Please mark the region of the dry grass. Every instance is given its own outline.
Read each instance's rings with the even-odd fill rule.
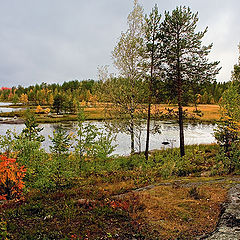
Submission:
[[[220,116],[221,117],[219,105],[207,104],[201,104],[197,106],[197,109],[201,111],[203,115],[204,116],[198,117],[200,116],[196,116],[196,118],[201,120],[204,121],[210,121],[219,120]],[[174,111],[178,111],[178,107],[176,106],[164,104],[154,104],[152,108],[152,113],[159,111],[161,111],[164,113],[168,112],[167,111],[166,108],[174,109]],[[187,111],[190,115],[190,116],[194,114],[195,106],[186,106],[188,107],[183,107],[184,110],[188,110]]]
[[[204,121],[212,121],[219,120],[221,116],[220,112],[220,108],[219,105],[207,104],[201,104],[197,106],[197,109],[201,111],[203,115],[204,116],[199,117],[194,114],[194,110],[196,110],[195,106],[191,106],[183,107],[184,110],[188,111],[190,119],[193,115],[198,119]],[[85,108],[85,112],[88,118],[92,119],[97,118],[95,119],[100,119],[104,118],[104,104],[100,104],[93,107],[89,107]],[[160,112],[167,113],[166,107],[167,108],[174,109],[174,111],[178,111],[178,107],[176,105],[158,104],[154,104],[152,107],[152,113]]]
[[[140,192],[141,203],[145,205],[145,209],[140,213],[141,217],[149,224],[151,231],[156,233],[157,239],[193,239],[193,236],[197,236],[209,232],[213,231],[216,226],[221,209],[221,205],[226,199],[226,194],[227,190],[219,185],[213,184],[215,185],[205,185],[198,188],[200,199],[194,199],[194,197],[189,194],[191,188],[183,187],[175,188],[171,186],[159,186],[147,191]]]
[[[187,106],[182,109],[187,110],[188,114],[188,118],[192,118],[193,116],[197,119],[201,120],[202,121],[214,121],[219,120],[221,116],[220,111],[220,107],[217,105],[205,105],[201,104],[203,105],[198,105],[198,109],[202,112],[203,116],[200,117],[195,114],[194,115],[195,106]],[[114,118],[114,116],[110,114],[106,114],[106,108],[111,109],[111,104],[99,103],[97,103],[91,106],[86,106],[85,105],[84,110],[86,117],[87,120],[97,120],[110,119]],[[75,114],[71,114],[73,115],[65,115],[62,117],[55,118],[49,117],[45,115],[39,115],[37,119],[38,122],[49,122],[70,121],[77,120],[77,115]],[[172,109],[174,109],[174,111],[178,111],[178,107],[175,105],[159,104],[156,104],[152,105],[152,114],[158,113],[160,112],[167,113],[167,108]],[[13,116],[17,114],[20,114],[20,112],[16,113],[16,112],[12,113],[0,113],[0,116]],[[144,111],[147,111],[147,105],[143,106]]]
[[[105,112],[104,107],[100,106],[96,107],[98,106],[94,107],[86,107],[84,110],[85,116],[86,114],[86,119],[94,120],[103,119],[105,118]]]
[[[202,111],[203,115],[200,119],[205,120],[219,120],[221,116],[220,109],[219,105],[200,105],[199,104],[198,109]],[[189,111],[193,111],[194,110],[193,107],[189,109]]]
[[[129,190],[134,189],[136,186],[133,180],[126,180],[128,181],[124,181],[113,183],[102,183],[100,187],[100,189],[103,189],[109,193],[109,195],[112,194],[119,194],[124,193]]]

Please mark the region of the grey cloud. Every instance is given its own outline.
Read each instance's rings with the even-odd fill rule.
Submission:
[[[80,79],[97,78],[97,65],[112,65],[111,53],[122,31],[126,30],[126,21],[128,14],[131,10],[133,1],[127,0],[67,0],[43,0],[39,1],[25,0],[21,1],[17,0],[5,1],[0,1],[0,86],[9,86],[21,84],[26,86],[38,82],[61,82],[74,79]],[[232,67],[236,63],[238,54],[237,45],[239,41],[240,31],[238,27],[238,13],[240,8],[240,4],[238,0],[230,0],[226,1],[220,0],[190,0],[173,0],[167,1],[139,0],[144,7],[146,13],[148,13],[156,2],[162,14],[166,9],[170,11],[178,5],[189,5],[194,12],[199,11],[199,20],[198,29],[202,29],[208,26],[209,30],[205,38],[204,43],[214,43],[213,51],[210,56],[210,60],[220,60],[223,68],[218,77],[219,81],[229,80]]]

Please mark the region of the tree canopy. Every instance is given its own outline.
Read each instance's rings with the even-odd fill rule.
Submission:
[[[161,33],[161,37],[163,42],[164,56],[165,57],[164,64],[165,77],[164,80],[169,91],[169,97],[177,99],[179,119],[180,137],[180,148],[181,156],[185,155],[184,150],[183,114],[182,109],[183,103],[183,99],[190,94],[190,90],[197,84],[204,82],[213,80],[220,69],[217,66],[219,62],[215,62],[209,63],[207,57],[212,47],[212,43],[208,46],[202,46],[202,39],[207,31],[207,27],[203,32],[196,32],[196,30],[198,19],[198,13],[192,13],[190,8],[179,6],[171,12],[173,13],[165,12],[165,18],[162,24]]]

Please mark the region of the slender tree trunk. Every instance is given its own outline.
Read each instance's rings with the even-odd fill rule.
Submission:
[[[184,138],[183,121],[183,117],[182,100],[182,83],[181,72],[180,57],[180,53],[179,38],[179,34],[178,32],[177,43],[177,64],[176,68],[177,74],[177,85],[178,103],[178,107],[179,123],[180,141],[180,154],[182,158],[185,154],[184,143]]]
[[[134,129],[133,116],[130,117],[132,117],[131,120],[130,128],[131,142],[131,154],[133,154],[135,150],[134,149]]]
[[[179,118],[179,122],[180,138],[180,153],[181,157],[185,155],[184,142],[184,137],[183,122],[183,115],[182,106],[180,102],[178,105]]]
[[[136,109],[135,102],[135,96],[134,92],[135,84],[135,79],[132,75],[131,85],[132,89],[131,104],[130,116],[131,120],[130,126],[131,142],[131,153],[132,155],[135,151],[134,146],[134,109]]]
[[[154,67],[154,51],[155,37],[154,39],[155,34],[155,30],[154,29],[153,36],[152,48],[151,57],[151,64],[150,75],[149,90],[150,94],[149,92],[148,107],[147,124],[147,129],[146,144],[145,155],[145,159],[148,160],[149,147],[150,137],[150,128],[151,112],[152,94],[153,75]]]
[[[147,129],[146,144],[145,155],[145,159],[148,160],[149,147],[150,137],[150,126],[151,114],[151,110],[152,94],[152,85],[153,69],[153,62],[152,60],[151,69],[151,79],[149,85],[150,83],[149,92],[150,90],[148,102],[148,106],[147,123]]]
[[[145,155],[145,159],[148,160],[149,145],[150,133],[150,126],[151,110],[151,100],[149,100],[148,107],[147,123],[147,129],[146,144]]]
[[[185,155],[184,142],[184,138],[183,121],[183,117],[182,100],[182,81],[180,71],[180,62],[178,57],[177,64],[177,80],[178,98],[178,110],[179,120],[180,144],[180,153],[181,157]]]

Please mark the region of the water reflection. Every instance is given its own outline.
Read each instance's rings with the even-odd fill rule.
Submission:
[[[4,113],[9,112],[13,112],[17,111],[24,110],[24,108],[11,108],[7,107],[9,108],[5,107],[0,107],[0,112]]]
[[[178,125],[174,122],[159,121],[161,133],[153,134],[150,135],[150,150],[155,149],[160,149],[174,147],[179,147],[179,134]],[[207,144],[215,142],[213,135],[213,130],[216,125],[210,124],[203,124],[200,123],[196,124],[185,124],[184,132],[185,134],[185,144],[189,145],[192,144]],[[76,122],[66,122],[68,123],[40,124],[40,127],[43,127],[43,131],[41,132],[45,139],[42,146],[47,150],[48,150],[51,143],[48,137],[49,135],[52,136],[55,129],[61,125],[64,128],[69,132],[76,134],[77,125]],[[125,133],[119,132],[116,137],[116,142],[113,144],[118,144],[117,148],[113,154],[126,155],[130,153],[130,136]],[[19,125],[11,124],[0,124],[0,135],[4,135],[7,129],[15,130],[19,134],[24,127],[24,124],[17,124]],[[141,137],[141,144],[137,144],[136,151],[143,151],[145,147],[146,131],[144,128]],[[95,121],[88,121],[88,122],[104,129],[105,129],[103,122]],[[168,142],[171,144],[165,145],[161,144],[164,142]],[[84,123],[87,124],[87,122]]]
[[[9,106],[13,104],[10,102],[0,102],[0,107],[3,106]]]
[[[23,110],[27,108],[22,108],[22,106],[16,107],[17,108],[9,107],[10,106],[13,104],[9,102],[0,102],[0,112],[4,113],[7,112],[13,112]]]

